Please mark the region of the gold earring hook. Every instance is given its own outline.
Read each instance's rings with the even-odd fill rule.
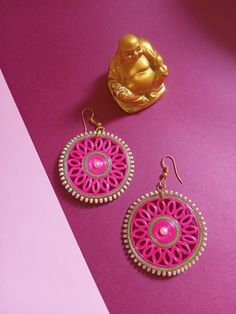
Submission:
[[[178,172],[175,160],[172,156],[168,155],[167,155],[163,157],[161,161],[161,166],[163,169],[163,171],[160,177],[160,180],[157,186],[157,190],[162,194],[163,194],[166,188],[166,180],[169,172],[169,168],[165,163],[165,159],[167,159],[167,158],[171,160],[173,164],[173,169],[174,167],[175,174],[177,178],[181,184],[183,183],[182,180],[179,175]]]
[[[87,107],[83,109],[81,113],[81,116],[84,127],[84,132],[87,132],[87,127],[86,123],[85,118],[84,116],[86,111],[89,112],[90,112],[91,116],[90,114],[89,120],[90,124],[96,127],[96,132],[98,133],[99,131],[103,131],[105,129],[102,124],[102,123],[96,121],[94,118],[95,113],[94,112],[91,108]]]
[[[161,161],[161,165],[164,170],[167,168],[168,168],[165,163],[165,159],[169,158],[172,161],[175,173],[177,178],[180,182],[181,184],[183,183],[182,180],[179,175],[178,172],[175,159],[171,156],[169,155],[167,155],[163,157]]]

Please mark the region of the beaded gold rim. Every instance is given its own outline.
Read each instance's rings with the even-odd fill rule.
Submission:
[[[126,214],[124,219],[123,226],[123,239],[125,248],[132,262],[140,268],[153,275],[157,276],[161,276],[168,277],[175,276],[187,270],[199,260],[199,258],[205,250],[207,239],[207,230],[206,223],[202,214],[196,204],[189,199],[185,196],[177,192],[169,191],[165,190],[164,195],[162,193],[162,196],[168,196],[175,197],[184,202],[190,207],[198,219],[201,228],[202,234],[202,240],[200,243],[199,247],[194,254],[192,258],[186,265],[177,267],[173,270],[166,270],[168,269],[163,270],[158,268],[151,265],[147,266],[137,254],[135,254],[131,241],[128,235],[128,226],[132,217],[132,215],[136,209],[148,199],[157,196],[161,197],[160,193],[157,191],[151,192],[144,195],[139,198],[131,205]]]
[[[134,160],[133,155],[130,149],[124,140],[113,134],[109,132],[103,131],[95,132],[97,131],[88,131],[90,132],[85,132],[78,135],[71,139],[66,145],[61,153],[58,166],[59,168],[59,174],[61,182],[64,187],[71,195],[77,199],[86,203],[95,204],[100,204],[110,202],[116,199],[122,195],[131,183],[133,177],[135,165],[134,167]],[[128,170],[124,180],[120,186],[113,192],[105,194],[93,196],[82,193],[82,191],[78,191],[69,181],[66,174],[65,163],[67,154],[72,145],[76,143],[79,140],[87,136],[99,136],[97,135],[105,136],[118,143],[122,148],[126,154],[127,158]]]

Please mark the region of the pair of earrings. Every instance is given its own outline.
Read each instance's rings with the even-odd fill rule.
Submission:
[[[193,265],[198,259],[206,245],[207,235],[205,222],[199,210],[192,201],[177,192],[167,191],[166,182],[169,170],[165,163],[167,158],[172,161],[176,176],[181,183],[174,158],[168,155],[162,159],[161,164],[163,170],[156,190],[142,196],[130,206],[124,219],[123,230],[124,245],[132,260],[139,266],[154,275],[170,276],[179,274]],[[76,198],[87,203],[101,204],[112,201],[121,195],[128,187],[132,179],[134,171],[134,161],[132,153],[126,143],[120,138],[106,131],[103,125],[94,119],[94,112],[90,107],[82,110],[82,119],[85,132],[71,139],[63,150],[59,160],[59,174],[64,188]],[[89,123],[95,127],[95,131],[88,131],[85,120],[85,112],[90,112]]]

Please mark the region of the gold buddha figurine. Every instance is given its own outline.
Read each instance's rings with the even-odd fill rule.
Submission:
[[[128,34],[123,36],[119,39],[117,51],[110,64],[108,79],[108,86],[113,96],[122,109],[129,113],[133,113],[144,109],[153,104],[162,96],[165,91],[164,81],[168,74],[167,66],[163,62],[163,60],[159,53],[155,50],[147,40],[143,38],[139,38],[130,34]]]

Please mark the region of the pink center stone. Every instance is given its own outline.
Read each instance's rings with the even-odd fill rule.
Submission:
[[[90,173],[93,175],[101,175],[105,174],[109,166],[109,162],[107,157],[102,154],[96,153],[97,154],[92,154],[87,157],[86,159],[85,166],[89,173]]]
[[[161,244],[168,244],[175,240],[177,236],[177,228],[173,220],[165,219],[167,218],[163,218],[158,220],[153,224],[152,229],[152,235],[153,239]]]

